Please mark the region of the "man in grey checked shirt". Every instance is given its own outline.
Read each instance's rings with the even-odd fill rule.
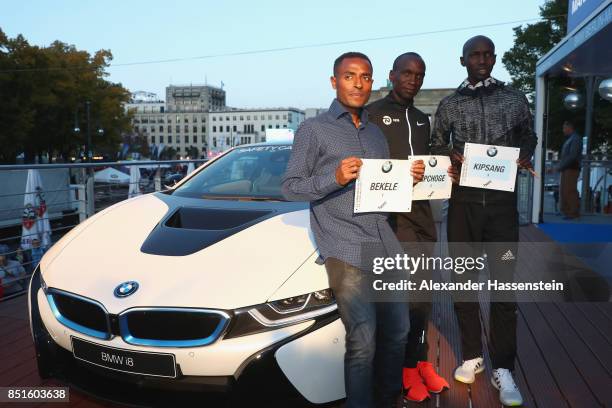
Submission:
[[[282,184],[283,195],[290,201],[310,201],[310,223],[320,254],[320,261],[324,262],[342,321],[346,330],[345,381],[348,408],[361,407],[395,407],[401,388],[401,378],[405,344],[409,327],[407,308],[403,303],[372,303],[367,300],[366,291],[372,266],[362,259],[361,251],[366,243],[384,248],[386,256],[392,256],[403,251],[387,221],[387,213],[353,213],[355,182],[363,159],[386,159],[390,157],[386,139],[378,127],[368,121],[368,114],[363,107],[368,101],[372,86],[372,64],[365,54],[350,52],[336,58],[331,84],[336,91],[336,97],[327,112],[304,122],[295,135],[292,152]],[[423,161],[414,164],[411,171],[415,180],[421,180],[424,172]]]

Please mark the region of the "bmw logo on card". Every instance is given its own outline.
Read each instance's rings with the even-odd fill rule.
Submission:
[[[127,297],[136,292],[139,287],[138,283],[134,281],[128,281],[123,283],[122,283],[116,287],[114,291],[114,295],[119,298]]]
[[[383,173],[387,173],[390,172],[393,166],[391,162],[389,161],[387,161],[383,163],[382,168]]]
[[[432,167],[436,167],[437,163],[437,159],[435,157],[431,157],[428,161],[429,166]]]
[[[497,151],[496,147],[492,146],[487,149],[487,154],[489,157],[493,157],[497,155]]]

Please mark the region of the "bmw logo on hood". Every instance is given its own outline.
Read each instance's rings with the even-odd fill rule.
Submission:
[[[131,295],[137,291],[139,287],[139,284],[135,281],[128,281],[122,283],[116,287],[114,291],[114,295],[119,298],[121,298],[126,297]]]

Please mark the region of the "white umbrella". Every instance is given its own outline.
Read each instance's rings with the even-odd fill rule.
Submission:
[[[45,198],[40,175],[38,170],[30,169],[28,172],[24,197],[24,210],[22,220],[22,230],[21,247],[24,249],[32,249],[32,240],[36,239],[40,240],[41,247],[46,248],[51,244],[51,230]]]
[[[138,166],[130,166],[130,180],[129,185],[128,198],[132,198],[141,194],[140,183],[140,170]]]
[[[130,180],[130,176],[122,172],[111,167],[109,167],[103,170],[95,172],[94,177],[95,182],[109,183],[120,184],[128,184]]]
[[[188,165],[186,175],[187,173],[187,175],[191,173],[195,170],[195,166],[193,162],[190,162]]]

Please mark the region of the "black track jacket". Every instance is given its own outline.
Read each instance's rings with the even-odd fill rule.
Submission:
[[[407,105],[402,105],[389,93],[386,97],[370,104],[366,107],[371,121],[380,127],[386,137],[390,152],[390,158],[407,160],[410,155],[430,155],[429,149],[430,137],[430,122],[428,116],[411,104]],[[429,201],[413,201],[411,213],[391,213],[390,222],[400,242],[420,242],[425,241],[434,242],[438,239]]]

